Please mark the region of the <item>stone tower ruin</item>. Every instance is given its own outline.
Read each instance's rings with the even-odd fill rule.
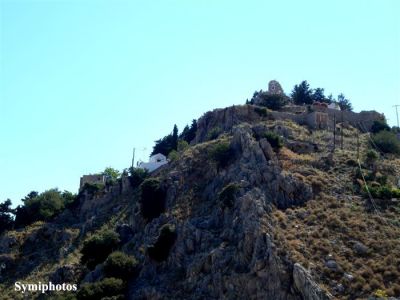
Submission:
[[[283,95],[284,93],[284,92],[279,82],[275,80],[271,80],[268,85],[268,93],[271,95]]]

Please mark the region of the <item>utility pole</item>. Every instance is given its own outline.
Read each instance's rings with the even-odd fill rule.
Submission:
[[[335,151],[336,139],[336,116],[334,113],[333,128],[333,152]]]
[[[395,107],[396,111],[397,122],[397,126],[399,129],[399,119],[398,112],[398,108],[400,105],[396,105],[392,106]]]
[[[341,148],[343,151],[343,127],[344,129],[343,125],[343,121],[344,123],[343,118],[343,111],[341,111]]]
[[[135,154],[135,148],[133,148],[132,164],[132,170],[134,168],[134,164]]]

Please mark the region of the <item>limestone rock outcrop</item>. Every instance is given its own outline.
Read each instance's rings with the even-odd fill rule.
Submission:
[[[303,203],[312,197],[311,188],[282,171],[277,162],[273,151],[267,140],[258,141],[254,139],[251,127],[246,124],[232,127],[232,137],[230,143],[234,153],[234,160],[226,168],[218,170],[202,156],[201,150],[197,159],[185,157],[160,176],[170,184],[167,193],[167,212],[145,225],[137,214],[134,227],[139,227],[131,241],[133,245],[144,243],[149,246],[153,244],[161,227],[166,224],[171,224],[176,228],[177,238],[166,261],[159,263],[152,260],[137,251],[134,255],[145,260],[139,276],[130,287],[130,299],[160,299],[164,298],[177,299],[242,299],[246,298],[259,299],[307,299],[307,291],[314,292],[305,287],[302,295],[293,283],[293,264],[278,257],[271,235],[270,213],[273,204],[282,209]],[[240,186],[232,207],[223,207],[216,196],[227,184],[233,182]],[[187,197],[190,187],[200,182],[204,183],[191,199]],[[177,215],[170,212],[186,206],[190,207],[190,213]],[[308,285],[308,277],[302,281],[304,286]],[[200,167],[196,164],[200,162],[204,164]]]

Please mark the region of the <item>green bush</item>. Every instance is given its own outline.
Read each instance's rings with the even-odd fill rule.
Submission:
[[[175,161],[179,159],[179,155],[178,151],[174,150],[172,150],[168,155],[168,160],[172,162],[173,161]]]
[[[258,115],[262,117],[266,117],[267,115],[267,110],[268,109],[264,108],[255,107],[254,110]]]
[[[138,263],[135,258],[124,253],[120,251],[117,251],[110,254],[106,260],[104,264],[104,272],[107,277],[112,277],[124,279],[127,279],[134,276],[137,269]]]
[[[395,188],[395,189],[392,190],[392,197],[398,199],[400,199],[400,189]]]
[[[369,163],[372,161],[373,162],[377,160],[379,156],[378,157],[378,153],[374,150],[371,149],[367,151],[365,155],[366,162]]]
[[[380,199],[384,199],[389,200],[393,198],[400,198],[400,189],[392,189],[390,186],[386,185],[375,187],[368,185],[368,189],[371,194],[372,198]],[[366,191],[365,186],[363,189],[365,193]]]
[[[377,133],[372,136],[372,140],[375,145],[382,151],[386,153],[400,154],[400,142],[395,133],[390,132],[385,130]]]
[[[142,215],[145,219],[150,220],[157,217],[164,212],[165,208],[165,193],[161,186],[159,179],[153,178],[149,178],[145,180],[140,186],[141,196],[140,201],[141,207],[141,211]]]
[[[187,141],[183,140],[178,140],[178,144],[177,148],[178,152],[182,152],[186,150],[188,147],[189,149],[189,145]]]
[[[392,189],[390,187],[386,186],[380,186],[382,187],[378,187],[378,197],[382,199],[392,199]]]
[[[119,236],[115,231],[111,230],[101,230],[92,235],[92,236],[83,243],[83,247],[81,251],[82,255],[81,261],[84,265],[85,263],[89,269],[93,269],[98,264],[104,261],[111,252],[117,248],[120,241]]]
[[[30,193],[22,200],[24,204],[23,206],[19,205],[15,211],[15,226],[16,228],[25,226],[37,221],[50,221],[58,215],[65,209],[66,205],[71,205],[76,199],[75,195],[67,191],[61,192],[57,189],[51,189],[42,193],[32,192]]]
[[[276,95],[262,94],[262,105],[263,105],[272,110],[278,110],[282,108],[288,102],[286,97],[282,95]]]
[[[169,253],[176,239],[177,235],[175,230],[175,226],[170,224],[165,224],[165,225],[161,227],[159,236],[155,244],[149,247],[148,248],[148,253],[149,257],[159,262],[164,261],[168,258]]]
[[[132,168],[132,166],[129,170],[130,176],[130,181],[133,187],[138,187],[148,176],[148,171],[142,168]]]
[[[266,132],[265,136],[264,136],[275,150],[279,149],[283,147],[283,141],[281,137],[277,134],[273,132],[267,131],[269,132]]]
[[[385,208],[392,204],[391,201],[392,198],[396,198],[400,199],[400,189],[395,188],[393,189],[387,185],[383,185],[383,186],[376,187],[368,186],[369,191],[371,195],[375,200],[377,204],[383,208]],[[363,189],[366,198],[367,197],[368,197],[365,187]]]
[[[217,163],[218,167],[224,167],[228,165],[232,159],[233,157],[233,152],[229,142],[227,141],[220,141],[220,142],[212,146],[212,147],[209,153],[211,159],[215,161]]]
[[[375,120],[373,123],[372,127],[371,125],[371,132],[373,133],[377,133],[384,130],[389,131],[391,130],[389,126],[387,124],[385,120]]]
[[[284,95],[270,94],[268,92],[260,91],[254,93],[252,98],[250,101],[251,104],[257,103],[257,105],[264,106],[272,110],[278,110],[288,103],[288,97]],[[261,111],[254,110],[258,113],[261,112],[260,116],[267,116]]]
[[[116,298],[110,298],[113,299],[124,299],[125,284],[122,279],[114,278],[106,278],[98,282],[90,283],[86,283],[80,286],[79,290],[77,294],[77,300],[96,300],[103,299],[106,297],[111,297],[116,296]]]
[[[215,127],[211,129],[207,134],[206,138],[208,141],[216,139],[223,131],[220,127]]]
[[[100,183],[85,183],[82,189],[82,191],[85,191],[89,193],[90,194],[94,194],[100,191],[104,190],[105,185]]]
[[[121,175],[121,173],[117,170],[111,167],[106,167],[104,171],[103,170],[103,175],[105,175],[107,183],[110,184],[115,184],[120,177]]]
[[[388,176],[386,175],[379,175],[381,176],[376,176],[375,180],[380,184],[382,185],[386,185],[387,183]]]
[[[218,195],[219,199],[224,207],[233,207],[236,193],[239,189],[239,185],[234,183],[230,183],[224,187]]]
[[[358,165],[357,161],[356,161],[353,159],[348,159],[346,162],[346,163],[348,166],[352,166],[353,167]]]
[[[376,177],[376,173],[372,171],[368,172],[366,175],[364,172],[365,180],[368,181],[375,181]],[[362,178],[361,176],[360,179]]]

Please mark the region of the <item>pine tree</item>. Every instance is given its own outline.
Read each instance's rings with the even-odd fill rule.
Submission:
[[[346,99],[346,98],[343,93],[342,93],[338,95],[338,103],[340,107],[341,110],[348,111],[352,111],[353,109],[352,105],[349,99]]]
[[[312,91],[307,81],[302,81],[299,85],[295,85],[295,86],[291,94],[294,103],[298,105],[308,104],[312,104],[313,100],[312,95]]]
[[[178,140],[178,129],[176,124],[175,124],[173,129],[172,140],[172,149],[170,150],[177,150]]]
[[[11,215],[13,212],[13,210],[11,208],[11,204],[12,204],[10,199],[8,199],[2,203],[0,203],[0,235],[3,231],[11,229],[13,226],[13,219]]]

